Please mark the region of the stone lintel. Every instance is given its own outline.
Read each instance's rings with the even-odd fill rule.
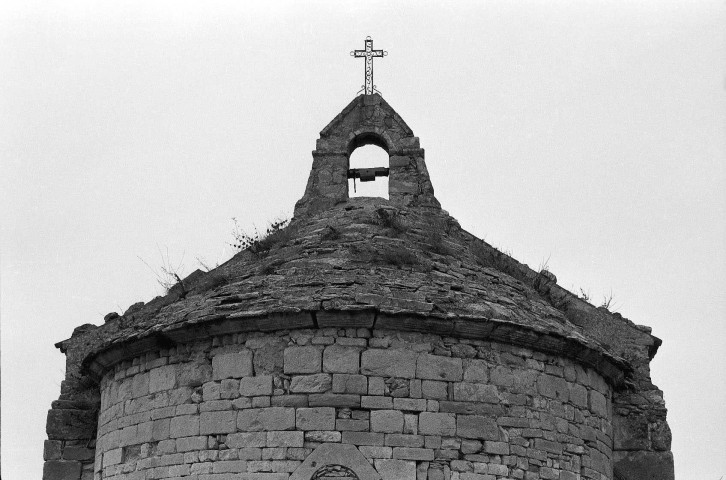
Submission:
[[[320,311],[316,313],[317,324],[319,328],[335,327],[348,328],[372,328],[376,319],[376,311],[372,310],[352,311]]]

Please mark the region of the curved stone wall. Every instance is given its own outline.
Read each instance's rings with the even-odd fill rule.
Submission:
[[[324,329],[229,335],[177,346],[119,364],[102,378],[95,471],[104,479],[194,478],[200,480],[304,480],[325,474],[324,466],[360,480],[381,476],[383,480],[612,479],[611,389],[600,375],[569,360],[503,344],[397,331],[328,328]],[[359,452],[366,461],[356,464]]]

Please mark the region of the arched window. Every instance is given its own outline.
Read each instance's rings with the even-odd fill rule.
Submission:
[[[348,178],[348,197],[381,197],[389,200],[388,183],[387,171],[385,176],[379,174],[375,176],[375,180],[369,181],[361,181],[364,180],[369,180],[370,176],[363,172],[358,172],[358,178]],[[350,154],[349,161],[349,169],[362,169],[383,168],[388,169],[389,165],[389,157],[387,152],[382,148],[373,144],[367,144],[357,148]]]

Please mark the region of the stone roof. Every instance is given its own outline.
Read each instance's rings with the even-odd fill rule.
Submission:
[[[354,100],[320,134],[305,195],[298,203],[291,223],[209,273],[197,271],[172,288],[168,295],[137,305],[98,328],[81,327],[83,368],[96,375],[115,363],[150,350],[205,335],[218,335],[297,328],[360,327],[415,331],[506,342],[570,357],[597,369],[614,383],[622,383],[631,367],[614,348],[602,342],[603,335],[590,335],[590,329],[571,321],[580,317],[563,313],[580,300],[557,286],[554,274],[533,271],[460,228],[458,222],[441,209],[435,198],[418,141],[406,124],[380,96],[361,96]],[[391,159],[389,181],[390,200],[379,198],[348,198],[347,183],[348,156],[353,149],[369,142],[387,149]],[[69,345],[68,341],[57,344],[64,351]]]

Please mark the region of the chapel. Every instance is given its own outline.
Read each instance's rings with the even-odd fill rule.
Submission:
[[[132,305],[125,313],[106,315],[103,325],[84,324],[56,346],[67,356],[66,377],[48,413],[43,480],[309,480],[332,479],[385,480],[665,480],[674,478],[671,440],[662,393],[650,380],[649,365],[662,342],[646,327],[591,304],[558,285],[553,273],[533,270],[464,230],[439,204],[426,166],[424,150],[410,127],[368,81],[368,65],[378,54],[366,40],[366,49],[355,55],[366,60],[366,88],[323,128],[314,148],[309,179],[289,224],[276,228],[209,272],[196,271],[173,286],[165,296]],[[373,144],[387,152],[388,164],[351,169],[349,160],[353,150]],[[388,180],[388,197],[351,197],[350,183],[382,180]]]

